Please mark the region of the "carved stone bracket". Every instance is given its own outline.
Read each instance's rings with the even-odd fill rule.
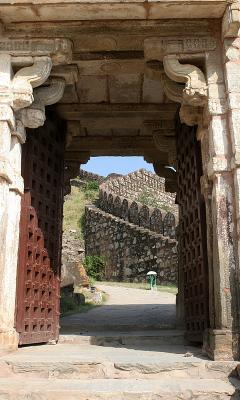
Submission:
[[[169,78],[176,82],[181,83],[185,83],[185,87],[183,91],[183,98],[186,103],[195,106],[202,106],[206,103],[207,97],[207,89],[206,80],[202,71],[197,67],[193,65],[187,64],[180,64],[178,55],[166,55],[163,59],[164,70]]]
[[[28,108],[22,109],[22,120],[25,126],[29,128],[36,128],[43,125],[46,119],[45,114],[45,106],[51,105],[57,103],[62,97],[64,92],[65,84],[65,80],[62,78],[51,77],[49,81],[49,85],[40,87],[40,88],[34,90],[34,101],[32,105]]]
[[[43,56],[45,57],[36,57],[32,66],[26,67],[19,70],[15,75],[12,81],[13,101],[13,108],[17,110],[29,106],[33,101],[33,88],[37,87],[43,84],[49,76],[51,71],[52,66],[52,62],[50,57]]]
[[[163,74],[162,77],[161,82],[162,80],[163,89],[167,97],[171,100],[175,102],[182,103],[183,101],[183,99],[184,85],[180,84],[177,83],[168,78],[167,75]]]
[[[152,68],[153,72],[146,72],[151,75],[158,76],[162,83],[164,92],[169,99],[173,101],[181,104],[180,117],[183,122],[191,126],[198,122],[199,107],[203,107],[207,104],[208,88],[204,74],[199,67],[195,65],[195,60],[204,59],[206,52],[212,51],[216,49],[216,42],[214,38],[208,37],[200,38],[149,38],[145,40],[144,47],[145,59],[148,61],[157,60],[163,63],[163,70],[159,65],[159,70]],[[193,111],[192,107],[197,107],[197,112]],[[148,62],[148,67],[149,65],[151,70],[151,63]],[[192,60],[192,64],[189,64],[189,60]]]

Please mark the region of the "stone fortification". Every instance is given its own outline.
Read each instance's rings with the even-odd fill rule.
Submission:
[[[94,206],[86,206],[86,233],[85,250],[87,255],[99,255],[104,256],[106,260],[105,277],[108,280],[131,281],[136,282],[146,281],[146,273],[151,270],[155,270],[158,275],[158,283],[164,284],[167,283],[176,283],[177,279],[176,273],[177,261],[177,251],[176,240],[165,237],[159,233],[153,232],[149,229],[137,226],[131,222],[123,220]]]
[[[175,204],[175,193],[165,192],[165,179],[151,172],[144,169],[139,170],[124,176],[120,176],[115,178],[109,179],[107,178],[101,185],[102,190],[125,198],[137,201],[144,195],[152,199],[153,202],[157,203],[158,208],[162,208],[166,210],[171,210],[177,216],[178,212],[178,208]]]
[[[172,238],[176,238],[176,219],[174,213],[166,212],[155,207],[150,207],[142,204],[133,200],[122,197],[111,193],[106,191],[100,190],[99,196],[98,207],[102,210],[115,216],[122,220],[127,221],[137,226],[149,229],[154,232],[159,233],[165,236]]]
[[[177,283],[177,253],[176,230],[177,207],[174,203],[174,195],[165,193],[164,186],[164,180],[145,170],[140,170],[125,176],[107,179],[100,185],[99,198],[96,206],[86,206],[86,212],[85,245],[86,255],[98,255],[105,256],[106,262],[106,279],[116,280],[146,281],[146,273],[150,270],[156,270],[160,283]],[[154,199],[174,212],[166,211],[162,209],[145,205],[136,200],[140,194],[148,192]]]
[[[103,176],[96,174],[83,170],[80,168],[78,175],[78,176],[70,181],[72,187],[73,186],[81,188],[85,186],[87,182],[97,182],[99,185],[103,183],[105,179]]]

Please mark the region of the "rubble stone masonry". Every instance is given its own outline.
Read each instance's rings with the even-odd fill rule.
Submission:
[[[105,181],[100,187],[99,200],[97,206],[86,206],[85,237],[85,247],[86,255],[93,255],[104,256],[106,261],[105,278],[109,280],[130,281],[136,282],[145,281],[147,272],[153,270],[157,272],[159,284],[177,283],[177,252],[176,229],[177,206],[172,206],[164,196],[170,196],[173,204],[174,195],[165,193],[164,180],[147,171],[141,170],[128,175]],[[144,205],[136,201],[137,195],[145,190],[152,191],[153,195],[171,208],[174,212],[167,212],[158,208]],[[129,194],[129,198],[121,196],[125,193]]]

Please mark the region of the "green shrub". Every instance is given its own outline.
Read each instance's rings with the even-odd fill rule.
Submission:
[[[95,256],[86,256],[84,262],[84,266],[89,277],[95,280],[101,281],[104,277],[105,269],[105,263],[106,261],[104,257],[103,256],[99,256],[93,255]]]
[[[99,189],[99,183],[96,181],[90,181],[86,182],[84,187],[84,191],[98,191]]]

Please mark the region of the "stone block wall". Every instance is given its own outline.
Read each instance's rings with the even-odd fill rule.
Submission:
[[[85,247],[86,255],[95,255],[104,256],[106,260],[105,279],[110,280],[141,282],[146,282],[146,273],[151,270],[156,270],[159,284],[173,283],[177,283],[177,243],[175,239],[171,239],[142,226],[138,226],[128,220],[121,219],[117,216],[113,215],[94,206],[86,206],[85,243]]]

